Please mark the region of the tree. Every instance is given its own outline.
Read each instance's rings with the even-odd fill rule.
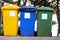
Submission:
[[[31,0],[32,3],[36,6],[37,5],[42,6],[42,5],[46,6],[50,6],[50,2],[49,4],[48,0]]]
[[[18,2],[13,2],[13,0],[2,0],[5,2],[13,4],[17,3]]]

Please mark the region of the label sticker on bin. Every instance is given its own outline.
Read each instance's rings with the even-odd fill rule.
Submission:
[[[15,16],[15,11],[10,11],[10,16]]]
[[[47,19],[47,17],[48,15],[43,13],[42,15],[42,19]]]
[[[30,19],[30,13],[25,13],[24,18]]]

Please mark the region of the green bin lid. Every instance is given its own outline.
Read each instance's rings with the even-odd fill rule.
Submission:
[[[47,7],[40,7],[38,8],[37,9],[37,10],[48,11],[53,11],[53,8]]]

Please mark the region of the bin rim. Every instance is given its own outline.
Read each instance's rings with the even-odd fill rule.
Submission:
[[[20,6],[20,8],[35,8],[37,7],[31,6]]]
[[[37,10],[42,11],[53,11],[55,9],[48,7],[40,7],[38,8],[37,9]]]
[[[15,9],[19,9],[19,6],[16,5],[12,6],[6,5],[1,8],[3,10],[9,9],[7,10],[11,9],[11,10]]]
[[[29,11],[36,11],[36,7],[32,6],[22,6],[21,5],[20,10]]]

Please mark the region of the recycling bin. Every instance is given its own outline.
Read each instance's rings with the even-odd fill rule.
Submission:
[[[34,36],[34,30],[35,18],[35,7],[31,6],[21,6],[20,12],[21,12],[20,16],[21,20],[20,19],[21,25],[20,29],[21,35],[22,36]]]
[[[2,11],[3,19],[3,26],[4,36],[17,36],[18,28],[18,11],[19,7],[15,5],[6,5],[2,7]]]
[[[53,8],[47,7],[39,7],[41,8],[37,8],[38,12],[38,16],[36,17],[38,17],[37,26],[37,36],[51,36],[51,32],[52,22],[52,18]]]

